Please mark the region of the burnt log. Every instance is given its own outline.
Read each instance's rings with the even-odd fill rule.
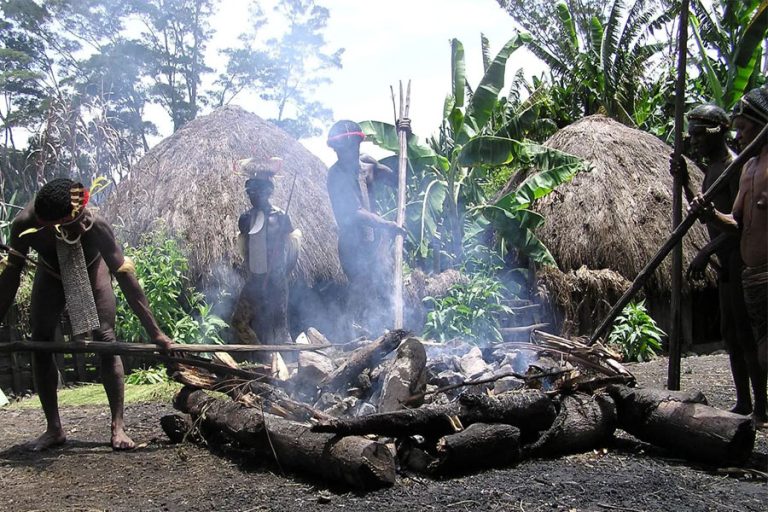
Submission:
[[[564,396],[561,401],[558,415],[551,427],[532,445],[524,450],[527,456],[551,456],[585,452],[604,446],[612,437],[617,424],[616,406],[610,396],[604,395],[596,395],[577,394]]]
[[[322,421],[312,427],[312,431],[333,433],[341,436],[375,434],[393,437],[402,437],[414,435],[437,438],[454,433],[474,423],[499,423],[512,425],[518,427],[524,436],[549,428],[556,416],[554,405],[550,398],[539,390],[524,390],[503,393],[493,398],[485,395],[462,394],[456,402],[446,405],[397,411],[389,413],[379,413],[352,419],[332,419]]]
[[[608,386],[608,391],[616,403],[619,425],[624,430],[641,440],[666,449],[687,459],[717,465],[741,464],[749,458],[753,450],[756,432],[751,418],[714,408],[703,403],[704,397],[699,393],[685,393],[631,388],[618,385]]]
[[[401,330],[393,330],[374,341],[353,351],[341,365],[326,378],[321,381],[319,385],[323,392],[336,392],[345,390],[364,370],[377,366],[388,354],[397,349],[403,339],[407,337],[407,331]]]
[[[427,467],[429,472],[438,475],[465,473],[486,469],[512,466],[520,461],[520,430],[514,426],[503,424],[493,424],[475,423],[460,432],[442,437],[437,444],[437,459]]]
[[[274,459],[281,469],[318,477],[330,482],[360,489],[374,489],[392,485],[395,480],[395,463],[393,454],[385,444],[359,437],[337,437],[330,434],[311,432],[308,425],[289,420],[248,407],[236,402],[213,398],[203,392],[183,388],[174,400],[174,405],[178,410],[190,414],[193,420],[199,423],[201,433],[207,441],[219,442],[226,439],[267,459]]]
[[[383,413],[404,409],[406,403],[415,406],[421,405],[426,387],[426,366],[427,358],[425,348],[417,338],[409,338],[398,348],[396,357],[386,370],[381,378],[382,384],[377,410]],[[421,401],[409,402],[413,395],[421,395]]]
[[[171,414],[161,417],[160,422],[162,429],[173,445],[188,440],[192,442],[199,442],[201,438],[195,433],[197,432],[188,416],[184,416],[177,414]]]

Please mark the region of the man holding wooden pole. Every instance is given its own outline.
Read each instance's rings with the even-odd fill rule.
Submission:
[[[404,231],[397,223],[385,219],[375,212],[374,186],[383,183],[393,187],[397,185],[398,175],[369,156],[360,154],[360,145],[365,136],[360,126],[354,122],[345,120],[334,123],[329,132],[327,143],[337,153],[338,161],[328,170],[327,187],[338,229],[338,251],[342,268],[349,281],[348,309],[355,321],[377,335],[385,328],[391,327],[392,263],[390,244],[393,236]]]
[[[127,300],[153,342],[165,351],[171,346],[171,341],[160,329],[149,308],[149,304],[136,278],[133,263],[124,257],[109,224],[97,214],[88,208],[89,192],[83,185],[68,179],[55,179],[43,186],[32,202],[12,222],[10,245],[5,269],[0,274],[0,320],[4,317],[14,300],[30,248],[37,252],[38,259],[31,299],[31,326],[34,341],[51,342],[61,314],[66,304],[73,335],[77,337],[92,333],[95,340],[115,342],[114,330],[116,302],[111,279],[115,277]],[[33,361],[36,384],[47,423],[47,430],[29,446],[36,451],[64,443],[66,439],[59,415],[57,397],[58,372],[52,352],[35,353]],[[101,358],[102,379],[111,410],[111,444],[114,450],[132,449],[135,445],[124,431],[123,406],[124,395],[123,366],[120,357],[113,354],[103,354]]]
[[[766,426],[768,419],[766,399],[766,386],[768,371],[768,344],[766,340],[768,329],[768,145],[764,142],[758,155],[747,162],[744,166],[739,184],[739,190],[734,203],[731,214],[720,212],[709,202],[698,196],[692,202],[691,209],[723,232],[740,233],[740,253],[745,267],[741,277],[744,291],[744,299],[755,339],[756,349],[751,353],[756,357],[759,368],[756,375],[751,374],[755,396],[753,416],[758,426]],[[768,122],[768,85],[749,91],[737,104],[732,114],[732,122],[736,132],[736,143],[743,147],[753,142]]]

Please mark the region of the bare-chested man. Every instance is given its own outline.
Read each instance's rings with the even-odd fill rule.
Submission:
[[[338,229],[338,251],[342,268],[349,281],[349,294],[348,303],[355,319],[377,335],[387,326],[385,320],[391,317],[392,275],[393,271],[392,254],[389,243],[398,232],[405,232],[395,222],[387,220],[378,215],[375,208],[374,187],[381,183],[397,187],[397,174],[371,157],[360,155],[360,145],[365,137],[359,124],[345,120],[334,123],[329,132],[327,143],[336,152],[338,160],[328,171],[327,186]]]
[[[741,232],[740,253],[745,266],[742,276],[745,301],[756,343],[756,353],[761,373],[757,385],[765,391],[768,366],[768,347],[766,340],[768,321],[768,145],[764,142],[760,154],[746,163],[742,172],[738,192],[731,214],[726,214],[714,208],[713,204],[704,204],[700,196],[693,201],[692,208],[723,231]],[[736,142],[743,148],[752,142],[768,121],[768,86],[750,90],[737,104],[732,115],[733,126],[736,131]],[[757,423],[763,426],[768,422],[764,392],[762,400],[756,395],[753,415]]]
[[[736,392],[736,403],[731,412],[747,415],[753,412],[753,405],[750,393],[750,381],[757,402],[765,402],[766,387],[759,385],[761,371],[757,361],[756,347],[746,309],[741,281],[743,266],[739,249],[739,233],[723,233],[711,222],[706,222],[711,241],[698,252],[688,268],[688,279],[702,279],[712,256],[716,255],[719,262],[718,272],[718,284],[721,336],[728,350],[732,374]],[[688,112],[688,130],[693,155],[705,171],[701,190],[705,191],[716,181],[733,159],[733,155],[727,145],[727,136],[731,122],[728,115],[722,108],[712,105],[701,105]],[[738,192],[740,177],[737,173],[713,199],[714,206],[718,211],[730,213]],[[680,171],[686,195],[689,201],[693,199],[695,193],[691,190],[685,160],[681,159],[677,167]]]
[[[95,340],[114,341],[116,302],[111,279],[115,277],[130,306],[140,320],[151,340],[165,350],[172,342],[160,329],[151,312],[146,298],[135,276],[132,263],[125,259],[108,223],[88,207],[88,189],[68,179],[55,179],[43,186],[34,199],[14,220],[11,227],[10,252],[5,269],[0,276],[0,319],[4,317],[14,300],[29,249],[37,251],[39,267],[35,274],[31,302],[31,322],[33,341],[51,341],[66,302],[74,335],[86,335],[91,331]],[[66,439],[59,415],[57,397],[58,371],[52,353],[35,354],[33,361],[37,388],[47,423],[47,431],[29,445],[34,451],[65,443]],[[111,410],[111,446],[117,450],[131,449],[135,446],[124,430],[123,408],[124,390],[122,361],[118,356],[104,355],[101,359],[102,379]]]

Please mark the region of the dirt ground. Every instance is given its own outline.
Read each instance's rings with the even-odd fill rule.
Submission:
[[[392,488],[364,494],[337,491],[317,482],[282,476],[274,464],[245,457],[214,453],[193,445],[174,446],[167,443],[159,425],[159,418],[173,409],[167,404],[146,404],[127,407],[128,431],[141,446],[131,453],[113,453],[107,445],[109,416],[106,407],[63,408],[62,413],[69,439],[67,445],[42,453],[29,453],[21,445],[38,433],[44,424],[40,410],[0,409],[0,511],[61,510],[92,511],[182,510],[293,511],[312,509],[363,511],[395,510],[476,511],[583,511],[705,511],[767,510],[768,490],[765,480],[724,474],[715,469],[696,466],[674,459],[623,434],[603,453],[592,453],[547,460],[529,460],[512,469],[488,471],[469,476],[438,481],[403,475]],[[683,389],[702,389],[714,406],[731,408],[733,393],[726,355],[690,357],[683,360]],[[631,366],[643,386],[663,387],[666,377],[666,359]],[[768,441],[766,431],[759,433],[750,467],[768,471]]]

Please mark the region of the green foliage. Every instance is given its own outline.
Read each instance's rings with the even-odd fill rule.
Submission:
[[[160,366],[155,366],[148,368],[135,370],[125,377],[125,383],[133,385],[155,385],[170,382],[166,369]]]
[[[700,0],[692,0],[691,31],[698,51],[692,54],[692,63],[698,67],[699,72],[696,82],[701,101],[711,102],[729,110],[745,92],[764,83],[766,79],[761,72],[763,48],[768,32],[768,0],[716,0],[712,2],[704,2]]]
[[[487,40],[483,39],[485,74],[473,92],[466,84],[463,44],[454,38],[451,43],[451,92],[444,102],[444,117],[437,135],[424,144],[414,134],[408,138],[409,174],[408,197],[413,198],[407,206],[406,215],[414,257],[426,260],[437,251],[441,259],[444,255],[452,266],[462,264],[465,239],[493,229],[502,234],[500,245],[510,243],[521,252],[541,263],[552,263],[552,257],[532,232],[537,225],[525,220],[533,217],[524,210],[531,204],[496,203],[486,192],[490,181],[498,182],[497,172],[507,176],[520,169],[534,167],[548,179],[549,190],[540,185],[538,199],[585,167],[574,157],[525,141],[511,139],[509,135],[523,136],[543,128],[534,123],[538,113],[539,93],[534,90],[528,100],[520,101],[520,74],[508,99],[501,97],[507,60],[513,53],[530,39],[524,35],[516,35],[507,42],[492,60],[487,54]],[[380,147],[394,152],[398,149],[396,129],[393,125],[376,121],[364,121],[361,125],[368,138]],[[516,207],[505,212],[507,204]]]
[[[499,320],[501,316],[511,314],[511,309],[502,302],[508,293],[502,283],[494,278],[481,274],[473,276],[468,284],[457,284],[451,287],[447,295],[441,298],[426,297],[423,302],[432,308],[428,313],[424,333],[426,337],[444,342],[456,338],[479,343],[490,341],[497,342],[502,340],[499,328]]]
[[[647,311],[643,300],[639,303],[633,303],[628,304],[614,322],[613,327],[608,337],[608,344],[619,350],[627,361],[636,361],[641,362],[651,360],[662,348],[661,337],[665,335]]]
[[[137,278],[144,291],[154,316],[163,331],[178,343],[223,343],[221,336],[222,330],[228,326],[224,321],[211,313],[213,307],[205,303],[203,295],[194,289],[186,276],[188,269],[188,263],[175,240],[169,237],[161,230],[147,236],[138,248],[126,248],[125,254],[135,262]],[[130,308],[122,292],[118,291],[118,299],[116,333],[119,340],[138,341],[146,337],[144,330],[139,321]]]

